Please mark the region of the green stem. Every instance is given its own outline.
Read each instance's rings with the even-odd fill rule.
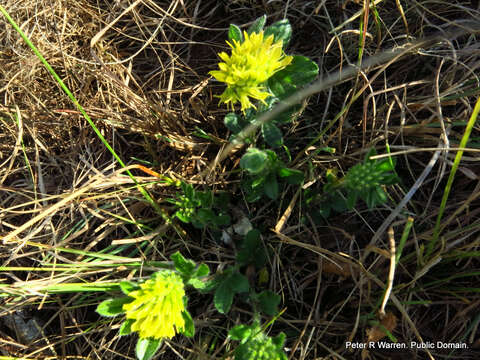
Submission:
[[[445,187],[434,230],[433,237],[428,245],[426,255],[427,259],[430,256],[436,245],[441,232],[441,222],[446,206],[447,202],[454,178],[463,154],[463,150],[459,150],[456,155],[447,183]],[[463,136],[460,143],[459,148],[465,148],[476,120],[480,111],[480,97],[478,98],[471,116],[469,120]]]

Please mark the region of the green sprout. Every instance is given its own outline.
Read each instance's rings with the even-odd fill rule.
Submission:
[[[203,191],[198,191],[194,189],[192,185],[181,182],[180,186],[182,193],[177,193],[175,198],[166,200],[175,205],[177,209],[174,216],[185,223],[191,223],[194,227],[202,229],[209,226],[215,229],[221,226],[230,225],[230,216],[226,214],[226,207],[228,200],[225,193],[215,197],[211,190]]]
[[[370,160],[370,157],[376,154],[373,148],[366,156],[364,162],[353,167],[348,171],[344,179],[344,184],[347,194],[347,207],[352,208],[356,203],[358,198],[362,199],[367,205],[369,209],[374,207],[387,201],[387,196],[382,186],[385,185],[392,185],[398,182],[398,177],[394,171],[395,163],[392,159],[388,158],[380,161],[374,160]]]
[[[382,160],[373,160],[369,158],[377,153],[374,148],[367,153],[363,162],[350,168],[345,176],[339,179],[336,175],[334,171],[327,170],[326,177],[326,182],[323,188],[323,193],[317,194],[311,191],[306,192],[305,197],[307,205],[319,205],[318,213],[326,219],[332,211],[341,212],[354,208],[359,199],[363,200],[369,209],[384,203],[388,200],[384,187],[398,183],[399,179],[395,171],[395,161],[389,157]]]
[[[235,327],[229,331],[229,336],[234,340],[240,341],[240,345],[234,350],[235,360],[287,360],[287,356],[283,350],[283,345],[285,341],[285,334],[281,333],[273,338],[266,335],[262,330],[258,322],[254,322],[251,326],[241,325]]]

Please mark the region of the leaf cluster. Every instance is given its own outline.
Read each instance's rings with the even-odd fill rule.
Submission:
[[[286,167],[284,163],[280,160],[275,152],[271,150],[262,150],[255,148],[250,148],[240,161],[240,166],[249,174],[247,178],[243,183],[243,187],[246,194],[247,201],[254,202],[258,200],[264,195],[275,201],[279,194],[279,181],[284,181],[288,183],[297,185],[303,182],[304,178],[303,172]]]
[[[233,134],[237,134],[249,124],[255,122],[257,117],[263,113],[268,111],[278,102],[286,98],[292,94],[299,88],[313,81],[318,74],[318,65],[306,57],[295,55],[289,65],[284,69],[279,71],[270,78],[265,85],[271,95],[266,101],[266,104],[260,103],[257,111],[253,109],[249,109],[242,115],[238,115],[234,113],[230,113],[225,116],[224,123],[231,130]],[[279,148],[283,143],[283,135],[278,125],[291,122],[295,118],[295,114],[300,111],[301,105],[296,105],[286,111],[275,119],[261,126],[261,134],[266,143],[273,148]],[[284,49],[287,47],[292,35],[292,28],[287,18],[279,21],[265,28],[266,16],[262,16],[251,25],[247,31],[249,33],[264,31],[264,37],[274,35],[274,42],[282,41],[282,45]],[[243,36],[241,30],[235,25],[231,24],[229,31],[229,40],[243,41]]]
[[[267,262],[267,256],[261,243],[260,233],[256,228],[247,233],[240,247],[236,257],[236,265],[227,267],[223,272],[219,273],[201,290],[214,292],[214,305],[219,312],[224,314],[230,311],[235,295],[240,294],[244,294],[243,299],[251,304],[256,312],[258,310],[269,316],[273,316],[278,313],[278,306],[281,299],[279,295],[273,292],[268,290],[256,293],[251,286],[247,277],[241,273],[241,269],[247,266],[253,266],[258,270]]]
[[[230,217],[227,213],[226,206],[229,202],[227,193],[222,193],[216,196],[210,190],[204,191],[196,191],[191,184],[181,182],[180,186],[182,193],[177,193],[175,198],[168,199],[167,201],[175,205],[177,209],[174,215],[180,220],[185,223],[190,223],[195,227],[201,229],[208,227],[216,229],[222,226],[226,226],[230,224]]]
[[[287,357],[283,350],[283,346],[285,341],[286,335],[281,333],[274,337],[269,337],[263,332],[261,326],[255,321],[252,325],[240,325],[236,326],[229,331],[229,335],[231,339],[239,341],[240,345],[234,350],[235,360],[253,360],[257,359],[272,360],[286,360]]]
[[[184,258],[178,251],[170,256],[175,269],[182,278],[185,284],[200,290],[204,288],[206,284],[205,279],[209,272],[208,266],[204,264],[197,265],[194,261]],[[127,296],[106,299],[97,306],[96,312],[101,315],[107,317],[112,317],[125,314],[123,306],[135,300],[128,295],[132,292],[140,289],[140,286],[136,283],[128,281],[123,281],[119,283],[122,293]],[[136,345],[136,355],[139,360],[148,360],[154,356],[161,344],[162,339],[146,338],[139,338]],[[193,320],[187,310],[182,313],[185,322],[185,328],[179,332],[188,337],[193,337],[195,332]],[[122,324],[119,331],[120,336],[132,334],[131,327],[135,321],[134,319],[126,319]],[[184,297],[185,308],[189,298]]]
[[[389,157],[382,160],[373,160],[369,158],[377,153],[373,148],[367,153],[363,162],[352,167],[343,178],[338,178],[333,171],[327,169],[326,178],[326,182],[320,195],[309,191],[305,193],[306,204],[312,206],[319,205],[318,211],[321,216],[326,218],[330,215],[332,210],[339,212],[353,209],[359,200],[364,201],[369,209],[387,202],[387,196],[383,187],[395,184],[399,182],[398,176],[395,172],[395,160]]]
[[[241,115],[233,113],[228,113],[223,120],[227,128],[232,131],[234,140],[236,134],[240,133],[247,125],[255,122],[258,116],[272,109],[275,104],[290,96],[301,87],[313,81],[318,74],[318,65],[306,57],[302,56],[294,55],[290,64],[270,77],[265,85],[270,94],[265,103],[260,103],[257,110],[250,108]],[[283,135],[279,126],[293,121],[301,110],[301,105],[295,105],[281,114],[276,118],[268,122],[261,125],[261,133],[264,140],[270,147],[277,148],[283,145]],[[274,35],[274,41],[282,41],[285,49],[292,35],[292,29],[287,19],[275,23],[263,30],[265,21],[265,17],[261,17],[254,22],[247,32],[255,32],[264,31],[264,36]],[[243,36],[239,28],[235,25],[230,25],[229,38],[231,40],[243,41]],[[251,142],[251,139],[246,140]]]

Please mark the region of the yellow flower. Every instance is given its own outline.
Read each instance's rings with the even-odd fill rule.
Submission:
[[[265,38],[263,32],[249,34],[244,31],[244,42],[233,40],[233,44],[226,42],[232,49],[230,57],[226,52],[220,52],[219,57],[224,61],[218,64],[220,70],[211,71],[208,73],[220,81],[226,83],[227,88],[220,97],[220,101],[228,105],[230,104],[232,109],[234,104],[240,101],[242,111],[255,106],[251,103],[250,98],[257,99],[265,103],[265,99],[271,94],[266,89],[264,84],[271,76],[291,63],[293,56],[285,56],[282,50],[282,41],[274,42],[273,34]]]
[[[185,321],[182,313],[186,311],[183,300],[185,295],[184,284],[181,277],[172,271],[167,270],[156,273],[147,281],[140,285],[140,289],[130,292],[128,296],[136,299],[130,303],[123,305],[123,310],[126,310],[126,319],[134,319],[135,321],[131,326],[131,330],[139,333],[140,338],[153,338],[157,339],[166,338],[172,338],[178,332],[184,330],[185,325]]]

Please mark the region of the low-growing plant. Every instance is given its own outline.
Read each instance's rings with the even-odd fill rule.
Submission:
[[[214,291],[214,305],[219,312],[224,314],[230,311],[235,295],[242,295],[242,299],[253,307],[254,314],[264,313],[266,315],[273,316],[278,313],[278,306],[280,302],[280,296],[272,291],[265,290],[257,294],[254,284],[249,284],[249,279],[241,273],[241,269],[252,265],[256,271],[261,271],[267,260],[267,255],[261,246],[260,233],[257,229],[252,229],[247,233],[239,247],[239,251],[237,253],[235,265],[227,267],[225,270],[215,275],[215,277],[206,284],[202,291]]]
[[[224,61],[219,63],[219,69],[210,72],[217,80],[226,83],[227,87],[220,97],[220,101],[233,108],[238,101],[241,105],[241,114],[229,113],[224,118],[225,125],[233,132],[233,139],[248,125],[255,122],[259,115],[270,110],[275,104],[291,95],[299,88],[311,82],[318,75],[318,66],[307,57],[287,55],[284,53],[293,32],[288,20],[282,20],[265,28],[266,17],[264,16],[255,21],[248,30],[243,32],[235,25],[230,25],[227,44],[231,47],[231,56],[224,52],[218,55]],[[243,185],[249,202],[257,201],[264,195],[274,200],[278,198],[279,190],[278,177],[292,184],[300,184],[303,180],[303,175],[300,171],[287,168],[274,151],[252,148],[242,157],[240,165],[250,175]],[[300,105],[292,107],[272,121],[262,124],[260,128],[263,139],[271,148],[277,148],[283,145],[283,136],[279,126],[293,121],[300,109]],[[254,142],[253,136],[248,142]]]
[[[249,124],[254,123],[259,115],[270,110],[275,104],[291,95],[299,88],[311,82],[318,74],[318,66],[308,58],[303,56],[283,54],[292,36],[292,28],[287,18],[264,28],[267,17],[263,16],[255,21],[248,30],[243,32],[235,25],[230,25],[227,44],[233,49],[230,57],[225,51],[218,55],[224,62],[219,63],[219,69],[210,72],[217,80],[226,83],[227,88],[220,96],[220,101],[227,104],[233,111],[235,103],[240,102],[241,106],[241,115],[233,112],[227,114],[224,120],[225,124],[234,134],[233,138]],[[302,107],[298,105],[291,108],[272,121],[262,124],[261,129],[262,136],[266,143],[273,148],[280,147],[283,143],[283,136],[279,126],[293,121]],[[258,100],[254,104],[251,99]]]
[[[247,178],[243,183],[243,187],[246,194],[247,201],[254,202],[258,200],[264,195],[275,201],[280,193],[279,184],[279,180],[284,181],[290,184],[301,184],[304,179],[303,172],[286,167],[284,163],[279,159],[274,151],[270,150],[262,150],[255,148],[250,148],[240,161],[240,165],[248,174]]]
[[[258,321],[254,321],[253,325],[240,325],[236,326],[229,331],[229,337],[240,342],[239,346],[234,351],[235,360],[287,360],[287,357],[283,350],[283,343],[284,345],[286,335],[283,332],[272,338],[266,335],[263,330]]]
[[[178,252],[171,256],[174,265],[174,269],[166,269],[154,273],[145,282],[137,283],[123,280],[120,284],[120,288],[125,296],[112,298],[99,303],[96,310],[100,315],[109,317],[125,315],[125,320],[120,327],[119,334],[126,335],[137,333],[139,337],[137,342],[136,351],[137,358],[141,360],[148,360],[154,355],[161,345],[162,340],[172,338],[178,333],[192,338],[195,332],[193,320],[187,309],[188,301],[185,290],[186,284],[198,289],[205,287],[204,278],[210,273],[207,266],[203,264],[198,266],[192,261],[186,259]]]
[[[217,228],[222,226],[226,226],[230,224],[230,217],[227,213],[227,206],[229,202],[227,193],[221,193],[215,196],[211,190],[203,191],[196,191],[191,184],[181,182],[180,186],[182,193],[177,193],[175,198],[168,199],[167,201],[175,205],[177,210],[174,215],[180,220],[185,223],[190,223],[195,227],[201,229],[207,227]]]
[[[255,266],[255,268],[260,269],[264,266],[267,261],[267,255],[263,245],[261,241],[260,235],[260,231],[256,229],[252,229],[245,235],[244,239],[240,245],[239,243],[236,259],[237,264],[241,267],[251,265]]]
[[[323,192],[319,194],[308,190],[305,194],[306,204],[317,208],[318,212],[322,217],[326,218],[330,215],[332,210],[339,212],[353,209],[356,205],[359,199],[364,201],[369,209],[386,202],[388,199],[383,186],[392,185],[398,183],[399,179],[395,171],[395,159],[388,157],[382,160],[373,160],[369,158],[377,153],[374,148],[367,153],[363,162],[352,167],[343,178],[338,178],[334,171],[327,169],[326,178],[326,182],[323,187]]]

